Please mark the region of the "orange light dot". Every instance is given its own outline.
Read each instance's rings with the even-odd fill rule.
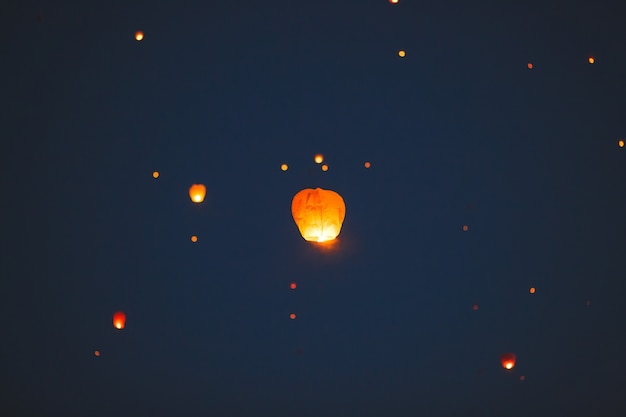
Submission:
[[[296,315],[293,313],[291,313],[289,317],[291,318],[289,319],[293,319],[292,320],[296,318]]]
[[[137,41],[141,41],[144,37],[144,33],[141,31],[137,31],[135,34],[135,38]]]
[[[589,57],[588,60],[589,64],[593,64],[595,63],[595,59],[593,57]]]
[[[365,168],[369,168],[368,169],[371,167],[371,163],[368,161],[364,163]]]
[[[404,50],[400,50],[399,52],[398,50],[398,56],[401,57],[405,57],[406,53]]]
[[[464,231],[468,231],[469,228],[468,225],[463,225],[463,226],[462,230]]]
[[[198,239],[196,235],[192,235],[194,236],[191,236],[191,241],[195,243],[195,241],[196,243]]]
[[[625,144],[624,140],[619,139],[621,140],[618,141],[618,146],[621,148],[623,148]]]
[[[528,70],[529,69],[532,69],[533,68],[533,64],[529,62],[527,65]]]
[[[100,356],[100,351],[96,350],[94,353],[95,356],[98,357]]]
[[[160,175],[158,171],[154,171],[152,174],[153,178],[155,178],[155,179],[159,177],[159,175]]]
[[[319,164],[323,162],[324,158],[322,154],[316,154],[314,158],[315,163]]]
[[[321,168],[324,172],[328,171],[329,167],[328,169],[328,165],[324,164],[324,166],[323,164]]]
[[[292,289],[296,289],[297,286],[295,282],[293,282],[290,284],[290,288]]]
[[[286,164],[282,164],[281,166],[281,170],[283,171],[287,171],[288,169],[288,165]]]
[[[531,294],[534,294],[536,290],[535,287],[531,287],[529,291],[530,291]]]
[[[398,0],[390,0],[388,1],[392,4],[396,4],[400,1]]]

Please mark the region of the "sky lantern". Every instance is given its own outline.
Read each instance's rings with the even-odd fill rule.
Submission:
[[[398,56],[402,58],[405,57],[406,53],[404,50],[400,50],[399,52],[398,50]]]
[[[100,352],[99,350],[95,350],[94,353],[95,356],[98,357],[100,356]]]
[[[588,60],[589,64],[594,64],[595,62],[595,61],[594,57],[589,57]]]
[[[160,175],[158,171],[154,171],[152,174],[153,178],[157,179],[159,176]]]
[[[296,289],[297,286],[295,282],[293,282],[290,284],[290,288],[292,289]]]
[[[618,146],[621,148],[623,148],[625,144],[624,140],[620,139],[618,142]]]
[[[283,163],[281,166],[281,170],[283,171],[287,171],[288,169],[288,165]]]
[[[468,225],[463,225],[462,230],[464,231],[468,231],[469,228]]]
[[[119,311],[113,314],[113,324],[116,329],[120,330],[124,328],[126,320],[126,316],[124,312]]]
[[[400,1],[398,0],[390,0],[388,1],[392,4],[396,4]]]
[[[194,243],[196,243],[198,241],[198,237],[196,235],[192,235],[191,237],[191,241]]]
[[[510,370],[514,368],[516,362],[516,358],[515,354],[511,353],[506,353],[501,356],[501,363],[504,368],[508,370]]]
[[[144,36],[144,33],[141,31],[137,31],[135,34],[135,38],[138,42],[139,41],[143,40]]]
[[[296,318],[296,314],[292,313],[290,315],[290,319],[294,320]]]
[[[189,191],[189,195],[191,199],[194,203],[199,203],[203,202],[206,195],[206,187],[202,184],[194,184],[190,187]]]
[[[367,160],[364,164],[364,167],[368,169],[371,167],[371,163],[368,161]]]
[[[533,64],[529,62],[527,65],[528,70],[529,69],[532,69],[533,68]]]
[[[345,217],[346,209],[343,198],[337,193],[331,190],[326,190],[319,188],[314,189],[303,189],[295,195],[292,201],[292,215],[297,226],[302,236],[306,241],[319,242],[324,242],[333,240],[339,235]]]
[[[324,164],[321,167],[322,171],[326,172],[326,170],[327,172],[329,168],[328,165]]]
[[[531,287],[529,290],[530,293],[533,294],[537,291],[536,290],[535,287]]]
[[[315,163],[319,164],[323,162],[324,158],[322,154],[316,154],[314,158]]]

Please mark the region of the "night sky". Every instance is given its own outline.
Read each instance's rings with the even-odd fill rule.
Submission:
[[[0,266],[0,416],[128,417],[151,416],[283,417],[622,416],[626,414],[626,148],[618,145],[626,136],[626,4],[618,1],[503,2],[362,0],[83,2],[7,1],[0,6],[1,261]],[[291,200],[300,189],[319,187],[339,192],[347,205],[342,231],[331,250],[303,240],[291,215]],[[187,192],[197,182],[207,186],[206,200],[194,205]],[[499,360],[507,351],[517,355],[516,367],[506,371]],[[112,315],[121,310],[128,316],[124,330],[113,328]],[[328,172],[313,161],[317,153],[323,153]]]

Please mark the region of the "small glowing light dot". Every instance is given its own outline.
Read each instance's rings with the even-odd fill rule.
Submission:
[[[524,381],[525,380],[525,376],[523,375],[521,376],[520,377],[520,381]]]
[[[529,291],[531,294],[534,294],[536,291],[535,287],[531,287]]]
[[[506,363],[505,368],[509,370],[513,368],[513,364],[511,363]]]
[[[364,163],[365,168],[369,168],[368,169],[371,167],[371,163],[368,161]]]
[[[398,50],[398,56],[401,57],[405,57],[406,53],[404,50],[400,50],[399,52]]]
[[[191,241],[195,243],[196,242],[198,241],[198,237],[196,235],[192,235],[194,236],[191,236]]]
[[[533,64],[529,62],[527,65],[528,70],[529,69],[532,69],[533,68]]]
[[[289,317],[291,318],[289,319],[293,319],[292,320],[296,318],[296,315],[293,313],[291,313]]]
[[[618,142],[618,146],[621,148],[623,148],[625,145],[624,139],[623,141],[621,138]]]
[[[473,308],[474,311],[477,311],[479,308],[478,304],[474,304],[472,308]]]
[[[292,289],[296,289],[297,286],[295,282],[293,282],[290,284],[290,288]]]
[[[315,163],[319,164],[322,163],[324,158],[322,154],[316,154],[314,158]]]
[[[159,177],[159,175],[160,175],[158,171],[154,171],[152,174],[153,178],[155,178],[155,179]]]
[[[100,356],[100,351],[96,350],[94,353],[95,356],[98,357]]]
[[[286,164],[282,164],[281,166],[281,170],[283,171],[287,171],[288,169],[288,165]]]
[[[135,38],[137,41],[141,41],[144,37],[144,33],[141,31],[137,31],[135,34]]]
[[[588,60],[589,64],[593,64],[595,63],[595,59],[593,57],[589,57]]]
[[[463,225],[463,231],[468,231],[469,228],[468,225]]]
[[[392,4],[396,4],[400,1],[398,0],[390,0],[388,1]]]
[[[321,168],[324,172],[328,171],[329,168],[328,165],[324,164],[324,166],[323,164]]]

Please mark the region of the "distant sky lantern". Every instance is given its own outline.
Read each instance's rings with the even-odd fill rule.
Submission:
[[[200,203],[203,202],[206,195],[206,188],[204,185],[200,184],[194,184],[190,187],[189,191],[189,195],[192,201],[196,203]]]
[[[529,291],[531,294],[534,294],[536,291],[535,287],[531,287]]]
[[[326,172],[326,170],[327,172],[329,168],[328,165],[324,164],[321,167],[322,171]]]
[[[96,350],[94,353],[95,356],[98,357],[100,356],[100,351]]]
[[[392,4],[396,4],[400,1],[398,0],[390,0],[388,1]]]
[[[297,286],[295,282],[293,282],[290,284],[290,288],[292,289],[296,289]]]
[[[286,164],[282,164],[281,166],[281,170],[283,171],[287,171],[288,169],[288,165]]]
[[[368,169],[371,167],[371,163],[368,161],[367,160],[364,164],[364,167]]]
[[[529,69],[532,69],[533,68],[533,64],[529,62],[527,65],[528,70]]]
[[[144,36],[144,33],[141,31],[137,31],[135,34],[135,38],[138,42],[139,41],[143,40]]]
[[[343,198],[337,193],[333,191],[317,188],[315,189],[303,189],[294,196],[292,202],[292,215],[297,226],[303,238],[308,241],[317,242],[324,242],[333,240],[339,235],[345,217],[346,207]]]
[[[292,313],[290,315],[290,319],[294,320],[296,318],[296,314]]]
[[[159,176],[160,175],[158,171],[154,171],[152,175],[153,177],[153,178],[157,179]]]
[[[126,317],[125,313],[120,311],[117,312],[113,314],[113,326],[119,330],[123,329],[125,327]]]
[[[619,139],[621,140],[618,141],[618,146],[621,148],[623,148],[625,144],[624,140]]]
[[[504,368],[508,370],[510,370],[514,368],[516,362],[516,358],[515,354],[511,353],[506,353],[501,356],[501,363]]]
[[[588,60],[589,64],[594,64],[595,62],[595,58],[593,57],[589,57]]]
[[[194,236],[191,236],[191,240],[194,244],[195,243],[198,241],[198,237],[196,235],[192,235]]]
[[[401,57],[405,57],[406,53],[404,50],[400,50],[399,52],[398,50],[398,56]]]
[[[324,158],[322,154],[316,154],[314,158],[315,163],[319,164],[323,162]]]
[[[478,304],[474,304],[472,308],[473,308],[474,311],[477,311],[479,308]]]
[[[462,230],[464,231],[468,231],[469,228],[468,225],[463,225]]]

